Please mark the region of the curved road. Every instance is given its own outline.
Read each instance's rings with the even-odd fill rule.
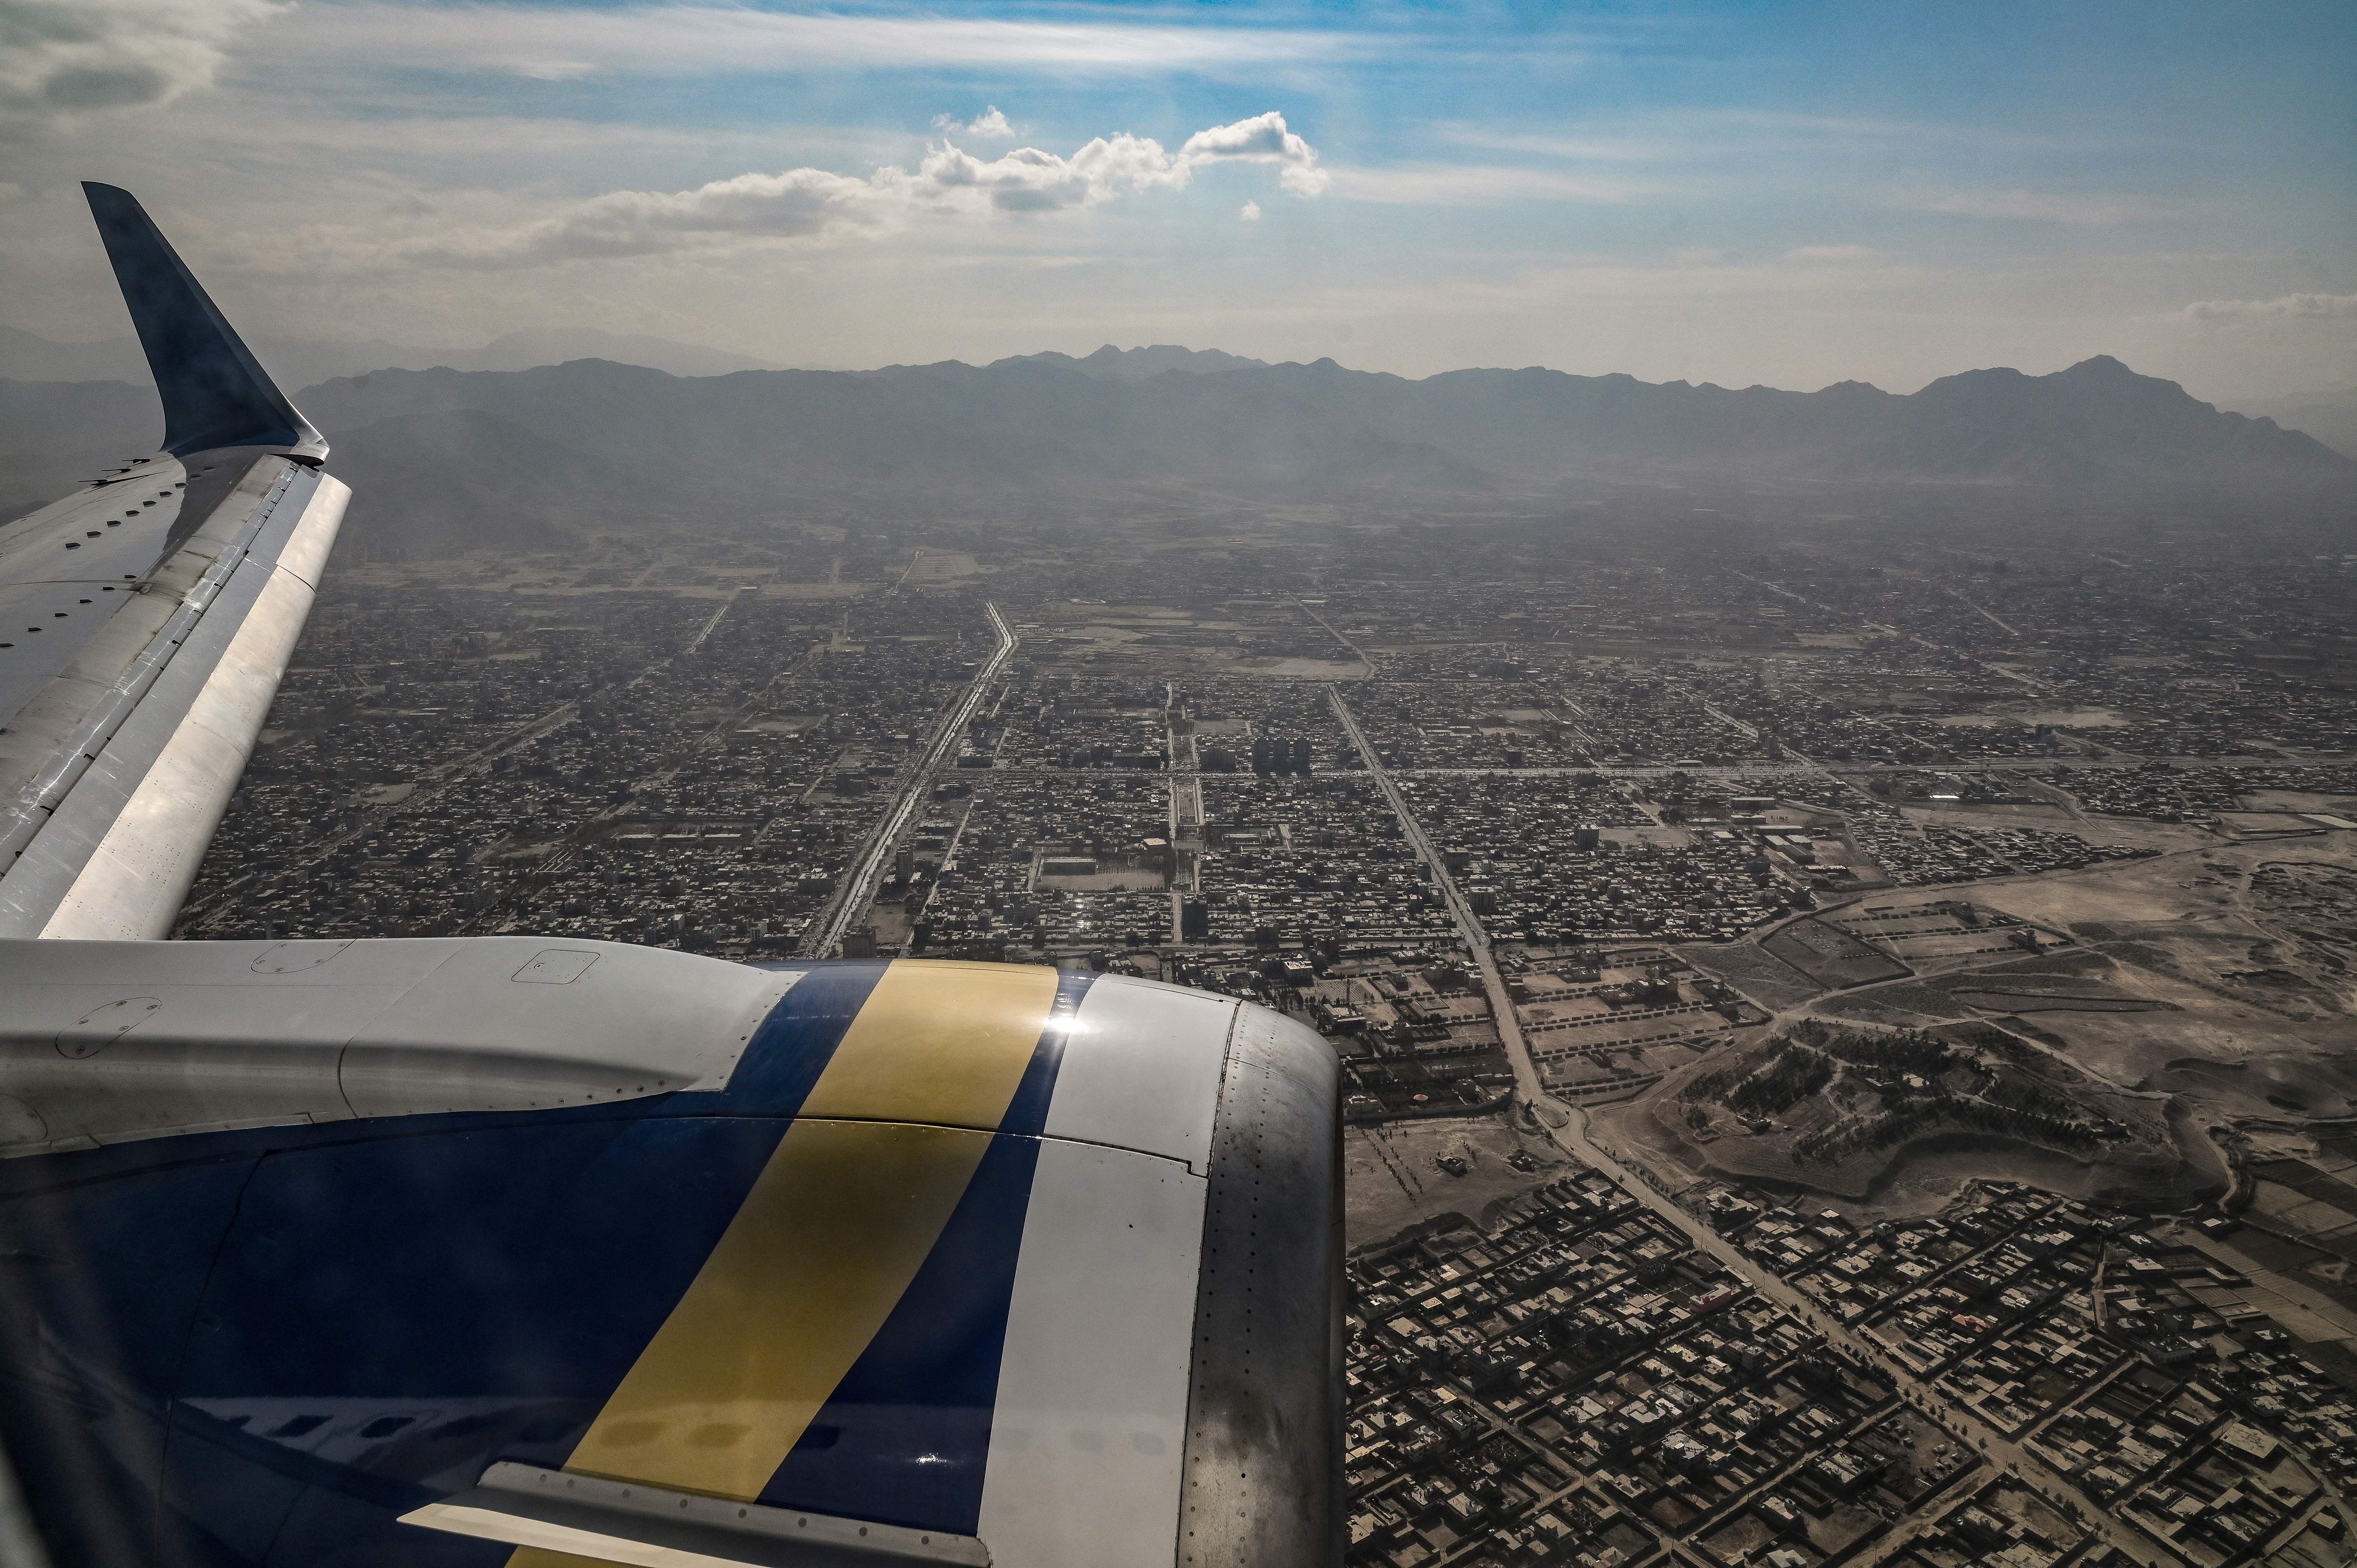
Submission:
[[[1518,1098],[1560,1148],[1610,1178],[1685,1235],[1696,1249],[1712,1256],[1760,1295],[1805,1324],[1860,1365],[1876,1369],[1908,1403],[1924,1411],[1973,1444],[1989,1464],[2015,1477],[2145,1568],[2182,1568],[2181,1560],[2105,1511],[2034,1454],[1963,1409],[1924,1390],[1916,1375],[1873,1343],[1820,1311],[1814,1302],[1748,1256],[1591,1140],[1584,1110],[1556,1101],[1545,1091],[1482,929],[1335,685],[1328,685],[1329,704],[1392,807],[1413,847],[1426,860],[1475,960],[1516,1080]]]
[[[1760,1297],[1778,1305],[1855,1359],[1889,1380],[1903,1400],[1964,1435],[1993,1465],[2012,1475],[2067,1514],[2076,1509],[2078,1519],[2134,1561],[2153,1568],[2181,1568],[2181,1560],[2162,1551],[2150,1538],[2111,1515],[2025,1446],[2005,1436],[1959,1405],[1949,1403],[1921,1386],[1918,1377],[1876,1345],[1817,1309],[1817,1305],[1768,1269],[1761,1267],[1589,1138],[1585,1111],[1544,1098],[1533,1103],[1533,1112],[1558,1146],[1598,1170],[1685,1233],[1698,1249],[1710,1254],[1748,1283]]]

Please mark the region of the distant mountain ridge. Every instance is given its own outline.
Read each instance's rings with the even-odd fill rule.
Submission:
[[[704,377],[789,368],[774,361],[647,334],[619,334],[588,328],[517,329],[501,335],[479,349],[435,349],[376,339],[321,340],[256,337],[252,346],[282,385],[296,386],[390,369],[513,371],[589,359],[654,369],[677,377]],[[133,337],[79,342],[58,341],[19,328],[0,327],[0,379],[30,381],[123,381],[140,385],[149,381],[145,357]],[[1219,351],[1158,345],[1121,349],[1109,342],[1083,358],[1053,351],[999,360],[996,364],[1037,363],[1070,367],[1101,381],[1136,381],[1173,370],[1197,374],[1266,366],[1265,361]]]
[[[1006,497],[1076,487],[1174,483],[1285,498],[1545,493],[1569,478],[1715,475],[1764,479],[2072,485],[2229,484],[2253,488],[2357,485],[2357,464],[2305,435],[2214,408],[2104,356],[2040,377],[2004,369],[1964,371],[1903,396],[1852,381],[1809,392],[1568,375],[1541,369],[1459,371],[1415,381],[1319,362],[1220,366],[1188,349],[1106,348],[1084,359],[1034,354],[976,367],[955,361],[863,371],[748,371],[696,379],[593,359],[512,372],[388,370],[305,387],[296,400],[336,446],[333,464],[356,488],[353,520],[406,552],[546,542],[555,530],[633,518],[775,515],[795,498],[916,492]],[[87,400],[93,422],[122,421],[124,388],[51,387],[0,392],[0,410],[69,396]],[[153,424],[116,443],[126,452],[152,437]],[[45,429],[81,428],[50,411]]]
[[[349,434],[392,414],[467,409],[499,417],[555,441],[635,462],[750,463],[825,485],[1168,479],[1291,486],[1380,449],[1391,483],[1425,466],[1440,487],[1528,485],[1592,469],[1739,472],[1765,477],[2081,483],[2198,478],[2295,481],[2357,477],[2357,463],[2271,421],[2224,413],[2104,356],[2040,377],[2004,369],[1962,372],[1903,396],[1849,381],[1813,392],[1576,376],[1541,369],[1455,371],[1418,381],[1345,370],[1329,360],[1189,373],[1102,374],[1058,356],[1029,356],[977,367],[953,361],[853,372],[778,371],[682,381],[621,364],[585,360],[511,374],[387,371],[306,389],[301,404],[324,429]]]
[[[641,334],[618,334],[587,328],[527,329],[507,332],[477,349],[436,349],[398,344],[381,339],[321,340],[255,337],[251,345],[276,381],[290,387],[393,368],[422,370],[443,366],[460,371],[512,371],[586,358],[654,368],[676,376],[715,376],[743,371],[782,369],[778,363],[702,345]],[[143,385],[150,381],[145,360],[135,339],[126,337],[89,342],[59,342],[17,328],[0,327],[0,379],[21,381],[123,381]]]
[[[2357,384],[2348,387],[2292,398],[2245,403],[2241,411],[2255,416],[2265,415],[2274,418],[2278,424],[2307,433],[2345,456],[2357,457]]]
[[[1218,349],[1194,350],[1173,345],[1157,345],[1122,349],[1108,342],[1086,357],[1077,358],[1053,351],[1000,359],[983,368],[991,369],[1014,365],[1037,365],[1066,367],[1102,381],[1134,381],[1173,371],[1198,374],[1217,373],[1238,369],[1268,368],[1267,361],[1233,355]]]

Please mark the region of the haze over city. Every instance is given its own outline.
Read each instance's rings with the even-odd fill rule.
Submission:
[[[0,97],[8,163],[0,254],[12,284],[0,323],[70,341],[122,337],[121,311],[91,268],[73,180],[96,177],[142,190],[228,308],[279,338],[368,340],[455,354],[516,329],[593,328],[711,345],[774,364],[846,368],[1157,342],[1415,375],[1482,364],[1806,390],[1853,378],[1903,393],[1942,374],[2000,364],[2040,373],[2105,353],[2224,406],[2269,413],[2349,391],[2357,309],[2346,7],[2162,5],[1455,7],[787,6],[96,0],[19,6]]]
[[[2347,5],[730,5],[711,0],[0,0],[0,1568],[529,1568],[596,1562],[1182,1568],[2351,1568],[2357,1563],[2357,20]]]

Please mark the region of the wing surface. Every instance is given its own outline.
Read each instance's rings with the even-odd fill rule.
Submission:
[[[1175,986],[1035,967],[905,961],[821,963],[777,972],[615,943],[485,939],[264,943],[1,943],[0,1151],[0,1430],[59,1561],[293,1568],[381,1563],[546,1568],[588,1562],[848,1568],[898,1562],[1030,1568],[1312,1568],[1339,1562],[1340,1228],[1335,1058],[1317,1036],[1274,1013]]]
[[[245,764],[309,609],[350,492],[320,469],[327,444],[276,388],[135,199],[114,187],[86,186],[95,218],[159,388],[166,415],[166,446],[0,530],[0,937],[155,938],[167,931]]]

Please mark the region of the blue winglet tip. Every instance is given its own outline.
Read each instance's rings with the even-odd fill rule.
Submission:
[[[224,446],[278,446],[297,459],[317,464],[328,454],[327,443],[273,381],[138,202],[126,189],[97,182],[83,182],[83,189],[156,384],[167,419],[163,450],[176,456]]]

